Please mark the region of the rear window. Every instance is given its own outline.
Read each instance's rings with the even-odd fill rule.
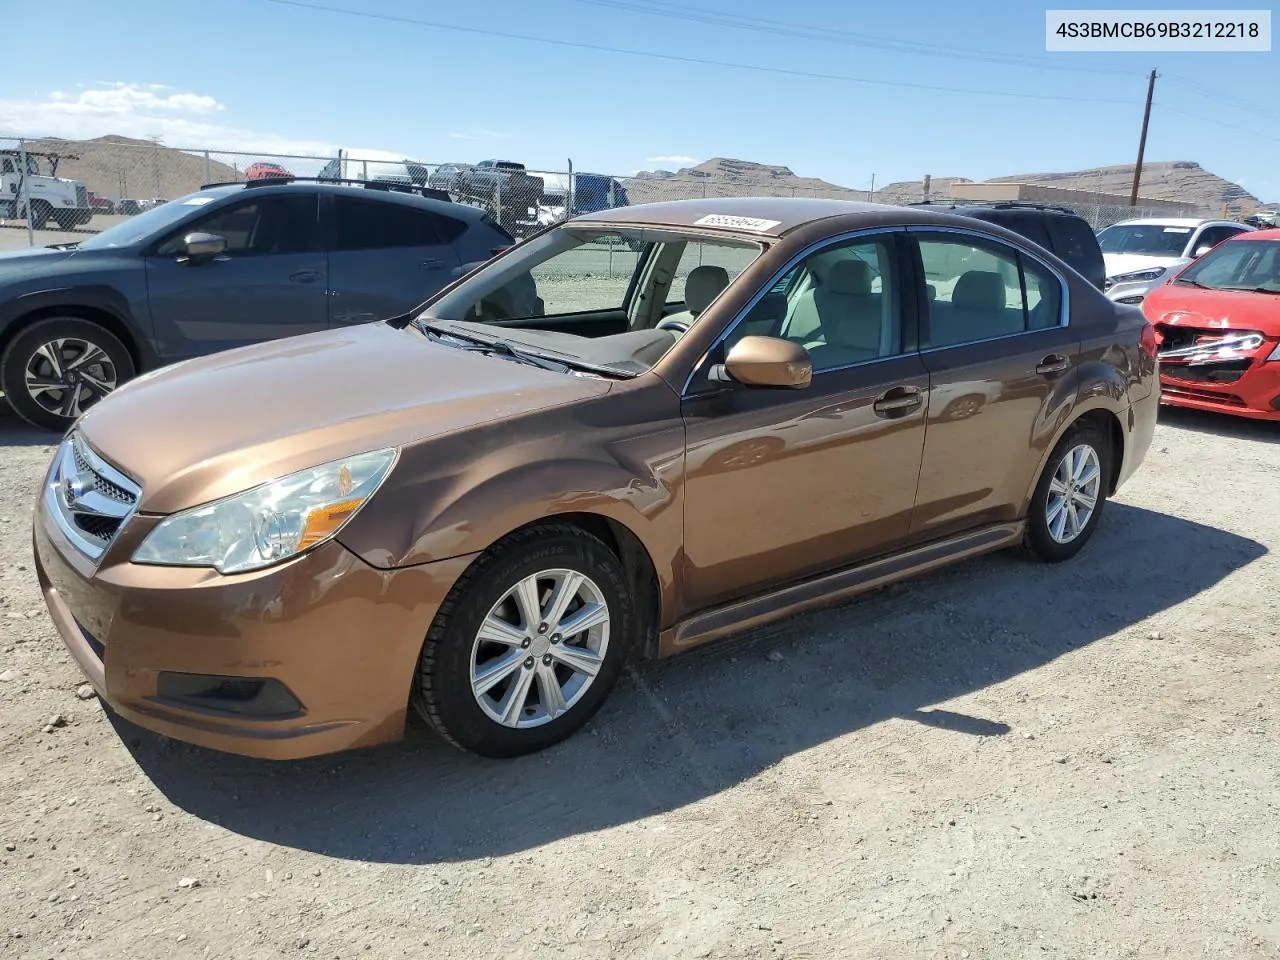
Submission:
[[[1101,252],[1094,232],[1084,220],[1077,217],[1050,217],[1048,223],[1054,242],[1053,248],[1060,257],[1073,265],[1101,260]]]
[[[338,197],[335,202],[336,222],[336,249],[342,251],[428,246],[441,242],[436,226],[437,218],[428,212],[397,204]]]

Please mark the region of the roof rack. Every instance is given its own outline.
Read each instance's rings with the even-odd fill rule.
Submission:
[[[979,206],[1000,209],[1016,209],[1020,208],[1059,212],[1075,215],[1075,211],[1063,206],[1029,201],[996,201],[953,199],[946,200],[929,200],[912,202],[910,206],[925,205],[944,205],[953,207],[968,206]]]
[[[200,190],[226,186],[242,186],[246,188],[254,188],[299,182],[358,185],[371,189],[393,192],[416,194],[426,198],[449,202],[453,202],[447,191],[418,184],[387,180],[368,180],[343,178],[287,176],[269,176],[243,181],[225,181],[202,184]]]

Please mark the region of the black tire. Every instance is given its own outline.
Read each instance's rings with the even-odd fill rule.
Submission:
[[[47,318],[36,322],[20,332],[9,344],[0,358],[0,386],[14,411],[23,419],[35,426],[52,431],[63,432],[73,423],[76,417],[104,395],[95,385],[107,382],[112,390],[135,376],[134,362],[124,344],[113,334],[97,323],[77,317],[64,316]],[[30,393],[25,376],[29,366],[37,357],[37,351],[43,346],[58,340],[77,341],[100,349],[105,356],[103,361],[88,366],[92,380],[81,377],[68,380],[68,390],[43,392],[43,403]],[[63,415],[61,411],[70,408],[63,403],[71,389],[75,389],[81,399],[79,408],[71,408],[71,415]],[[68,347],[71,362],[86,350],[77,345]]]
[[[1044,562],[1062,562],[1075,556],[1093,536],[1104,510],[1112,476],[1111,447],[1105,432],[1093,422],[1083,421],[1073,425],[1059,441],[1048,460],[1030,501],[1023,546],[1027,553]],[[1066,543],[1055,536],[1050,521],[1050,488],[1067,455],[1081,446],[1091,450],[1098,463],[1098,479],[1095,506],[1078,533]]]
[[[74,212],[56,211],[52,213],[52,218],[60,229],[66,231],[74,231],[79,221],[78,215]]]
[[[32,229],[38,230],[45,228],[52,213],[52,207],[48,202],[41,200],[37,200],[30,203],[31,211],[30,221]]]
[[[622,563],[604,542],[578,528],[563,524],[545,524],[523,530],[501,541],[474,564],[447,595],[427,635],[412,696],[413,708],[445,739],[461,749],[487,757],[508,758],[543,750],[577,732],[600,708],[621,671],[637,631],[637,613]],[[609,611],[609,642],[595,677],[568,710],[540,725],[519,729],[501,724],[482,709],[472,688],[472,655],[481,624],[508,591],[525,578],[553,569],[567,569],[586,575],[598,589]],[[522,666],[510,675],[513,684],[526,668]],[[541,700],[540,683],[531,679],[532,686]]]

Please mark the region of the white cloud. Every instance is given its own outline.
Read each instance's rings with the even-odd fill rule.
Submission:
[[[684,166],[693,165],[699,162],[697,158],[685,155],[660,155],[646,157],[646,162],[653,163],[662,163],[679,165]]]
[[[448,134],[449,139],[462,140],[474,140],[477,139],[474,135],[458,132],[452,132]]]
[[[0,99],[0,134],[33,137],[51,136],[74,140],[113,135],[142,139],[158,135],[167,146],[275,153],[333,155],[337,145],[321,140],[297,139],[254,131],[216,121],[226,106],[208,95],[191,92],[176,92],[162,85],[116,82],[77,86],[76,92],[56,90],[34,99]]]

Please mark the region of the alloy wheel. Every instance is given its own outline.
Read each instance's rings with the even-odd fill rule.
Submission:
[[[541,726],[567,713],[579,702],[595,680],[603,664],[610,639],[611,614],[601,589],[592,579],[574,570],[553,569],[527,576],[509,589],[490,610],[473,641],[471,656],[471,686],[476,701],[489,718],[506,727],[520,729]]]
[[[25,383],[28,394],[40,407],[61,417],[72,419],[79,416],[87,407],[116,388],[118,375],[115,365],[104,349],[88,340],[76,337],[53,339],[37,347],[26,364]]]
[[[1101,487],[1101,464],[1096,450],[1090,444],[1080,444],[1068,450],[1059,463],[1050,482],[1045,506],[1048,532],[1055,541],[1062,544],[1071,543],[1084,531],[1097,508]]]

